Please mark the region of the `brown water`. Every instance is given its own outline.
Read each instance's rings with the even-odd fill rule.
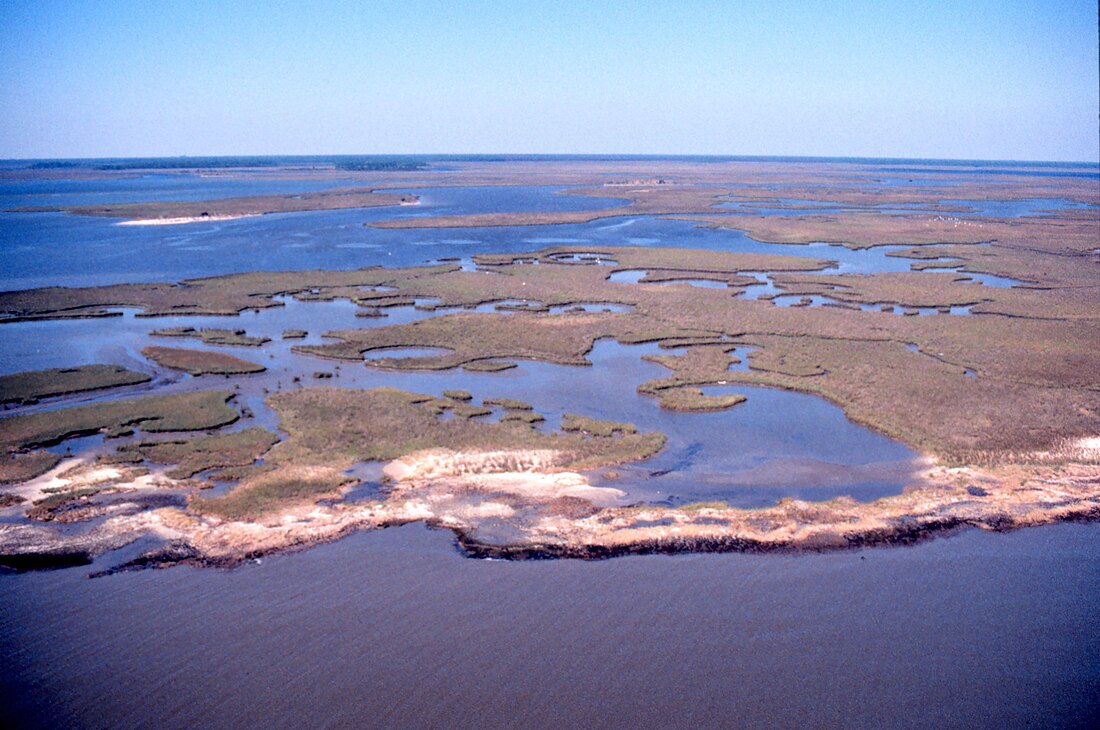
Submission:
[[[228,571],[176,568],[87,580],[86,569],[0,577],[0,720],[21,727],[452,727],[688,727],[1086,727],[1100,716],[1100,525],[1067,524],[996,535],[972,530],[912,547],[811,555],[700,555],[636,557],[597,562],[562,561],[508,562],[471,560],[456,554],[449,533],[413,526],[357,535],[337,543]]]

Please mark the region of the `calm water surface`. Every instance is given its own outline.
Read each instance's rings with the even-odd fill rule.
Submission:
[[[1100,707],[1100,637],[1096,622],[1100,577],[1100,526],[1059,525],[1003,535],[969,531],[914,547],[812,555],[702,555],[637,557],[598,562],[544,561],[515,563],[464,559],[453,550],[450,534],[413,526],[354,536],[337,543],[227,571],[178,568],[87,580],[86,569],[0,577],[1,720],[20,727],[346,727],[377,726],[550,727],[1088,727]]]
[[[812,555],[703,555],[636,557],[599,562],[547,561],[517,563],[471,560],[456,552],[451,534],[413,526],[370,533],[230,571],[178,568],[87,580],[88,573],[133,558],[142,544],[102,557],[92,568],[0,577],[0,724],[18,727],[470,726],[677,726],[1088,727],[1100,707],[1100,526],[1059,525],[1003,535],[970,531],[910,548]],[[527,252],[553,244],[667,246],[816,256],[836,261],[842,272],[908,271],[910,262],[879,248],[858,252],[822,244],[800,247],[756,243],[737,231],[700,229],[687,222],[638,217],[548,227],[386,231],[363,226],[389,217],[615,205],[615,200],[574,199],[549,188],[419,190],[423,206],[281,215],[180,227],[130,227],[62,214],[0,214],[0,288],[175,280],[244,270],[413,265],[486,251]],[[639,358],[661,350],[600,341],[584,369],[525,362],[505,373],[400,373],[345,362],[327,385],[350,388],[389,385],[437,395],[449,387],[530,401],[554,429],[565,411],[629,421],[670,436],[661,455],[592,480],[629,491],[629,498],[667,503],[720,498],[742,506],[766,505],[783,494],[821,500],[845,492],[865,500],[897,491],[907,480],[911,450],[846,420],[840,409],[811,396],[752,388],[725,388],[748,396],[746,403],[724,413],[686,414],[663,411],[633,389],[667,370]],[[434,314],[404,307],[379,320],[357,318],[350,302],[304,303],[288,299],[285,307],[231,318],[118,318],[0,325],[0,372],[109,361],[153,372],[158,393],[217,386],[221,381],[165,374],[139,356],[148,343],[208,348],[195,340],[150,338],[149,329],[176,325],[238,327],[273,338],[264,348],[211,348],[264,362],[269,372],[241,379],[241,402],[256,413],[236,426],[279,424],[263,403],[263,389],[290,388],[293,376],[336,366],[290,352],[294,344],[321,342],[325,330],[409,322]],[[317,189],[301,183],[218,181],[160,175],[126,181],[28,184],[0,189],[0,207],[208,197]],[[280,340],[283,329],[307,329],[307,340]],[[363,480],[378,478],[374,465],[362,465]],[[76,448],[105,448],[98,436]]]

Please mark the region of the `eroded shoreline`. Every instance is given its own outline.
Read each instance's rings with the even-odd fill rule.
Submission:
[[[508,559],[601,559],[637,554],[707,552],[811,552],[910,544],[968,527],[999,531],[1071,521],[1100,520],[1100,465],[1091,446],[1083,452],[1094,463],[1063,463],[1048,466],[1012,465],[995,468],[945,467],[930,460],[916,483],[901,494],[863,503],[845,497],[817,503],[785,498],[772,507],[739,510],[720,503],[700,503],[677,508],[622,504],[623,491],[591,485],[581,473],[548,469],[559,457],[551,452],[417,452],[390,463],[386,471],[398,477],[384,500],[356,503],[336,501],[299,502],[252,520],[225,519],[188,510],[178,480],[126,466],[109,467],[74,459],[21,489],[30,498],[66,479],[78,485],[94,484],[117,495],[107,506],[87,507],[78,521],[101,517],[103,521],[80,534],[67,534],[48,524],[0,524],[0,565],[13,570],[53,568],[84,564],[145,537],[160,543],[125,563],[105,568],[95,574],[180,564],[228,568],[269,554],[304,549],[354,533],[417,522],[453,531],[457,544],[468,557]],[[530,471],[492,471],[504,464],[530,465]],[[175,494],[175,504],[156,505],[156,493]]]

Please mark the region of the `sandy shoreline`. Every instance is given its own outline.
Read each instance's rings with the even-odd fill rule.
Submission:
[[[453,531],[467,555],[517,559],[555,557],[594,559],[638,553],[816,551],[912,543],[965,527],[999,531],[1059,522],[1100,519],[1100,464],[1062,462],[1054,466],[1014,465],[993,468],[945,467],[930,460],[918,481],[899,494],[863,504],[846,497],[818,503],[786,498],[767,508],[739,509],[720,503],[703,503],[676,508],[625,504],[622,490],[591,485],[583,474],[553,469],[549,452],[506,452],[529,471],[496,471],[505,452],[451,452],[433,448],[388,463],[386,473],[396,481],[383,500],[367,502],[298,501],[256,520],[226,520],[163,503],[165,489],[176,492],[194,485],[118,464],[108,469],[91,461],[70,460],[19,490],[24,497],[41,497],[67,482],[69,487],[94,484],[112,496],[106,505],[81,500],[69,514],[58,513],[58,524],[104,517],[105,521],[80,534],[62,531],[47,522],[0,524],[0,564],[17,569],[87,563],[102,554],[143,537],[155,537],[163,543],[130,563],[106,571],[175,565],[230,566],[270,553],[303,549],[365,529],[378,529],[417,521]],[[1096,457],[1095,439],[1083,439],[1078,456]]]
[[[168,218],[136,219],[120,221],[115,225],[126,226],[147,226],[178,225],[199,222],[210,222],[232,220],[252,217],[256,217],[261,214],[242,214],[240,215],[214,215]]]

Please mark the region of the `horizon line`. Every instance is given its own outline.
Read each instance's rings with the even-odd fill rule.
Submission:
[[[995,158],[905,157],[847,155],[707,154],[681,153],[552,153],[510,152],[476,153],[401,152],[387,153],[370,152],[366,153],[336,153],[302,154],[293,153],[245,154],[137,155],[36,157],[22,157],[0,158],[0,163],[62,162],[87,163],[110,161],[173,160],[230,160],[234,159],[312,161],[321,162],[339,158],[412,159],[451,161],[509,161],[596,160],[664,160],[810,162],[841,162],[860,161],[901,163],[990,164],[1100,166],[1100,160],[1035,160]]]

